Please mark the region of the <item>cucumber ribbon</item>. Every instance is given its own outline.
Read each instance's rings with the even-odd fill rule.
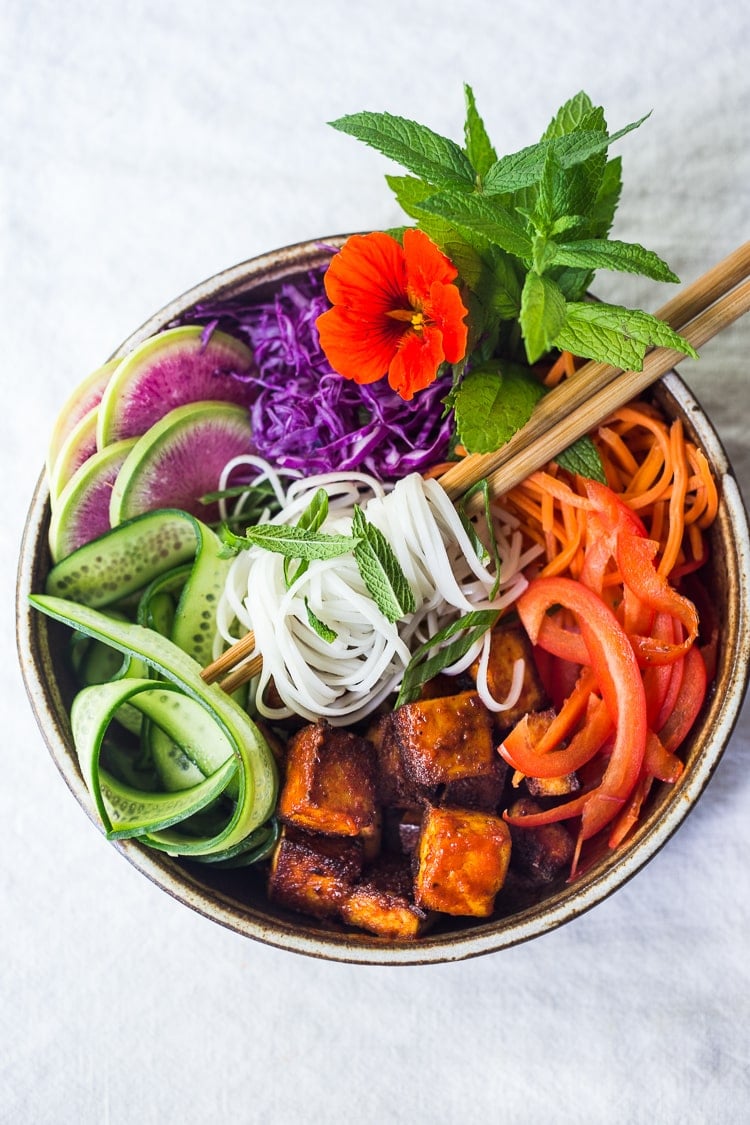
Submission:
[[[77,634],[123,654],[123,668],[100,683],[90,683],[78,693],[71,709],[72,732],[81,770],[109,839],[135,838],[163,852],[235,866],[261,857],[273,843],[277,775],[273,755],[257,726],[235,699],[201,679],[201,668],[210,660],[215,605],[229,563],[214,532],[189,514],[173,510],[137,517],[81,548],[51,570],[46,594],[29,596],[36,609],[72,628]],[[118,750],[111,747],[110,724],[128,714],[138,714],[149,770],[142,788],[131,783],[138,769],[117,770]],[[142,590],[137,623],[97,607],[113,605]],[[159,609],[164,591],[182,585],[178,603],[172,614]]]

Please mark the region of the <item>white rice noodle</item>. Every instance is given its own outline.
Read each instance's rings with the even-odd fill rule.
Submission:
[[[253,705],[260,715],[276,721],[296,714],[313,721],[323,717],[334,726],[353,723],[367,716],[398,687],[413,650],[458,617],[477,609],[501,609],[512,603],[526,587],[523,570],[539,550],[524,551],[516,522],[502,513],[496,515],[494,531],[500,559],[500,580],[479,556],[452,504],[438,484],[411,473],[388,491],[376,480],[364,473],[328,474],[292,480],[281,496],[282,509],[270,522],[294,525],[319,487],[329,495],[329,514],[322,531],[349,534],[354,504],[364,506],[368,520],[386,536],[414,593],[417,611],[394,624],[387,620],[368,592],[352,555],[313,562],[287,589],[283,556],[257,547],[241,553],[234,559],[218,610],[216,656],[246,630],[255,631],[255,653],[262,655],[262,672],[252,685]],[[515,705],[523,682],[523,660],[517,663],[507,699],[493,700],[486,683],[490,635],[484,635],[459,662],[444,671],[457,675],[479,658],[478,692],[488,708],[497,712]],[[262,478],[282,490],[280,476],[259,459],[251,459]],[[310,623],[308,609],[337,635],[331,642],[320,637]]]
[[[481,653],[479,657],[476,679],[477,691],[482,701],[489,710],[498,713],[508,710],[516,705],[523,689],[525,670],[525,662],[521,657],[514,662],[510,688],[504,701],[495,700],[490,691],[487,680],[488,665],[490,650],[490,637],[487,633],[483,639]]]

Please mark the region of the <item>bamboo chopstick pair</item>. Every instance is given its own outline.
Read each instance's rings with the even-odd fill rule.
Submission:
[[[649,353],[640,372],[625,371],[597,362],[589,362],[547,394],[537,405],[528,423],[497,451],[484,455],[469,455],[438,478],[451,499],[456,500],[481,479],[487,478],[491,497],[500,496],[559,454],[576,440],[595,428],[615,410],[635,398],[673,367],[683,356],[681,352],[658,347]],[[697,349],[750,309],[750,240],[674,297],[655,315],[685,337]]]
[[[683,352],[657,347],[647,355],[641,372],[623,371],[599,362],[589,362],[540,400],[527,424],[496,452],[482,455],[468,455],[438,479],[451,499],[456,500],[481,479],[487,478],[491,497],[501,496],[567,448],[570,444],[602,423],[612,412],[638,396],[683,358]],[[697,349],[750,309],[750,240],[682,290],[655,315],[679,332]],[[201,672],[203,679],[209,683],[221,680],[220,686],[229,693],[259,673],[263,657],[251,656],[256,645],[252,631]]]

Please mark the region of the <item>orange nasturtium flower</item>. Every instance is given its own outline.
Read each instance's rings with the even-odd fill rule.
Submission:
[[[326,293],[333,306],[316,320],[322,348],[334,370],[359,384],[372,383],[387,374],[390,386],[407,400],[434,381],[442,361],[457,363],[465,354],[467,337],[466,310],[455,282],[457,270],[423,232],[408,228],[403,235],[403,246],[390,235],[380,232],[350,237],[332,260],[325,276]]]

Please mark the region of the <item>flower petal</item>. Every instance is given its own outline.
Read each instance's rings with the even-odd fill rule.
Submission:
[[[369,234],[351,236],[332,259],[325,276],[325,290],[332,303],[369,316],[407,306],[406,289],[406,270],[403,249],[395,239],[381,231]]]
[[[436,282],[431,285],[428,297],[423,306],[425,315],[442,332],[442,341],[446,360],[451,363],[456,363],[464,357],[466,351],[468,331],[464,318],[468,314],[458,289],[453,283],[446,285]]]
[[[457,276],[457,270],[450,261],[438,248],[423,231],[416,229],[406,229],[403,238],[403,251],[405,260],[406,282],[412,305],[420,307],[428,297],[433,283],[450,284]]]
[[[410,400],[416,392],[429,386],[436,379],[438,368],[445,358],[440,329],[427,327],[420,333],[411,330],[404,334],[399,344],[388,371],[388,381],[392,388],[405,400]]]
[[[385,375],[392,360],[403,332],[403,324],[386,318],[364,319],[341,307],[337,306],[320,315],[316,322],[321,346],[332,368],[340,374],[361,384],[374,382]]]

